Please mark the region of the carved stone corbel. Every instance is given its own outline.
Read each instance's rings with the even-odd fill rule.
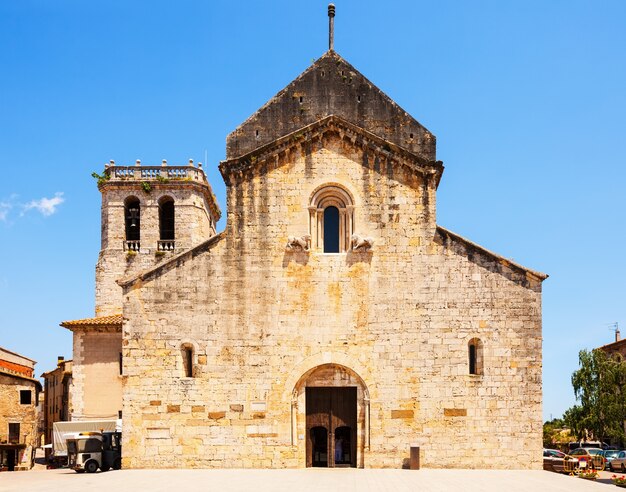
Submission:
[[[303,251],[308,252],[310,249],[311,237],[309,234],[305,234],[305,235],[297,237],[298,236],[289,236],[287,241],[286,250],[295,251]]]
[[[370,251],[374,243],[374,239],[370,237],[365,237],[355,233],[351,237],[351,246],[353,251],[357,251],[364,252]]]

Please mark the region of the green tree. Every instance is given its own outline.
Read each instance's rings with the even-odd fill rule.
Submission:
[[[586,438],[585,433],[585,429],[582,423],[582,418],[583,416],[581,407],[578,405],[574,405],[569,409],[564,412],[563,416],[563,420],[565,424],[570,430],[577,440],[580,440]]]
[[[589,437],[601,440],[611,439],[623,442],[625,437],[624,430],[624,422],[626,418],[626,392],[621,389],[626,381],[626,364],[620,356],[610,356],[601,350],[581,350],[579,354],[580,368],[572,374],[572,383],[576,399],[579,403],[565,412],[564,419],[566,423],[578,438]]]
[[[550,421],[546,421],[543,426],[543,444],[544,448],[551,448],[558,447],[559,441],[560,436],[564,429],[565,425],[564,420],[556,418]]]

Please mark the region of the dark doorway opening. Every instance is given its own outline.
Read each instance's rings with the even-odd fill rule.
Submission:
[[[335,466],[351,466],[351,458],[352,428],[348,426],[341,426],[336,428],[334,433],[335,443],[334,458]]]
[[[13,449],[8,449],[7,452],[7,461],[8,471],[15,471],[16,457],[16,451]]]
[[[307,467],[356,467],[356,450],[357,394],[356,387],[306,387]]]
[[[328,432],[326,428],[321,426],[315,426],[310,431],[310,436],[312,447],[312,461],[311,466],[316,467],[328,467]]]

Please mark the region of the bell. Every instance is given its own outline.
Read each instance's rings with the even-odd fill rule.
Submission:
[[[133,227],[137,227],[137,221],[139,217],[139,209],[134,208],[130,208],[132,209],[129,209],[129,218],[131,222],[130,225],[131,229]]]

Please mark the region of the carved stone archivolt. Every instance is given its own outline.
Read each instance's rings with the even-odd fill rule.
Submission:
[[[324,210],[328,207],[337,207],[339,214],[339,252],[344,253],[350,249],[350,237],[353,231],[354,217],[354,201],[352,195],[340,185],[336,183],[329,183],[317,188],[313,193],[310,200],[309,211],[309,228],[312,239],[312,248],[315,250],[323,250],[324,246]]]

